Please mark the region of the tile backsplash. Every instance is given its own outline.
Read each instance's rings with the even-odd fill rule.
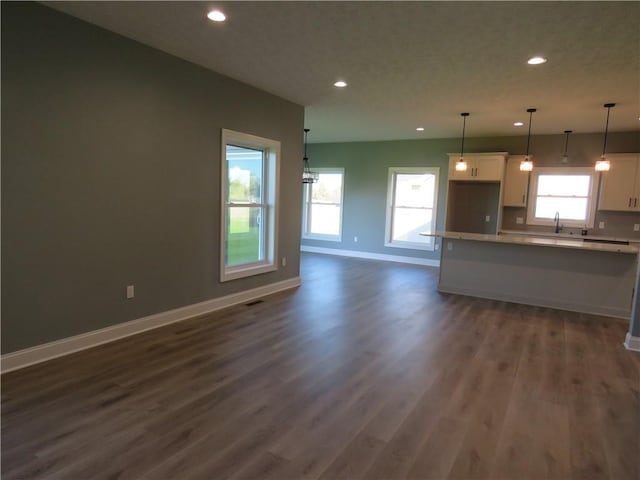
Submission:
[[[597,211],[593,228],[588,228],[588,236],[614,237],[640,241],[640,231],[634,231],[634,224],[640,224],[640,213],[636,212]],[[502,230],[537,231],[547,233],[553,232],[554,227],[541,226],[537,225],[527,225],[526,220],[526,208],[514,207],[503,207]],[[581,235],[581,228],[573,228],[563,227],[562,233],[572,233],[576,235]],[[517,217],[522,217],[525,221],[521,224],[517,223]],[[600,229],[599,226],[600,222],[604,222],[604,228]]]

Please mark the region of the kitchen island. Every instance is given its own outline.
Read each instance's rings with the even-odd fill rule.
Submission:
[[[638,280],[638,246],[632,245],[586,242],[581,239],[573,239],[510,235],[491,235],[455,232],[441,232],[442,242],[438,291],[540,306],[631,319],[634,294]]]

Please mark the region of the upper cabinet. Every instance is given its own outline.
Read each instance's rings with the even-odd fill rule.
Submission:
[[[629,154],[608,154],[607,157],[611,163],[611,169],[607,172],[602,172],[602,176],[599,204],[598,208],[602,210],[625,211],[640,211],[640,154],[634,153]]]
[[[505,175],[503,195],[503,206],[512,207],[525,207],[528,190],[529,172],[520,170],[520,163],[525,157],[523,154],[518,156],[510,156],[507,161]]]
[[[449,154],[449,180],[487,181],[502,181],[504,175],[505,161],[507,154],[506,152],[498,152],[496,153],[479,153],[465,154],[464,158],[467,163],[467,169],[464,171],[456,171],[455,166],[459,160],[460,154]]]

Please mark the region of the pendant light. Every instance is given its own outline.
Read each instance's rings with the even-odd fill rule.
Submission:
[[[607,114],[605,130],[604,139],[603,152],[600,159],[596,161],[595,168],[596,171],[610,171],[610,163],[608,159],[606,159],[606,145],[607,139],[610,109],[616,105],[615,103],[608,103],[603,105],[607,110]]]
[[[467,163],[464,159],[464,143],[465,137],[466,121],[466,117],[470,116],[467,111],[459,114],[463,117],[463,122],[462,141],[460,157],[458,161],[455,166],[455,171],[467,171]]]
[[[572,132],[572,130],[566,130],[564,131],[565,135],[565,144],[564,153],[562,157],[561,162],[565,164],[568,163],[569,159],[568,152],[568,144],[569,136]]]
[[[527,143],[525,159],[521,162],[519,167],[520,171],[532,171],[533,167],[533,163],[530,157],[529,151],[531,132],[532,114],[537,110],[534,108],[530,108],[526,110],[530,115],[529,121],[529,125]]]
[[[313,172],[310,170],[309,163],[307,155],[307,136],[310,129],[306,128],[304,130],[304,147],[303,168],[302,183],[305,184],[317,183],[319,179],[319,175],[318,172]]]

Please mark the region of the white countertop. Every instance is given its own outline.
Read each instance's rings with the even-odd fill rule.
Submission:
[[[520,244],[536,246],[568,248],[590,251],[596,251],[620,253],[633,254],[638,254],[640,249],[638,244],[632,244],[628,245],[590,242],[585,242],[581,239],[577,238],[576,239],[540,237],[529,235],[503,234],[498,235],[445,231],[443,232],[436,232],[435,236],[439,236],[443,238],[502,243]]]

